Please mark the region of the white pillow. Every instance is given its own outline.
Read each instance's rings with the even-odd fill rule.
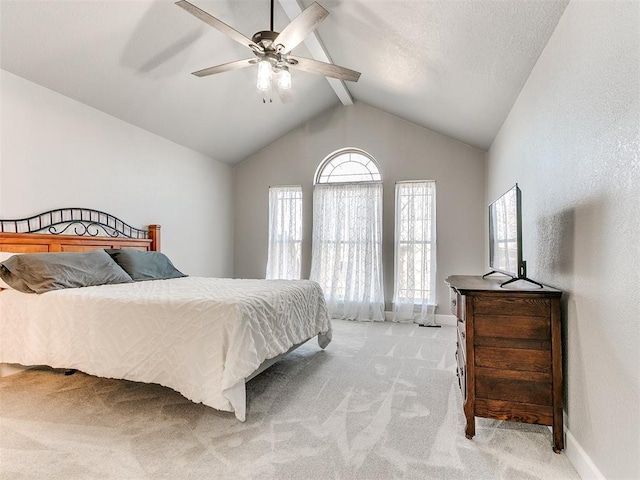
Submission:
[[[0,263],[1,263],[10,258],[14,255],[19,255],[19,253],[7,252],[1,252],[0,250]],[[0,290],[4,289],[8,289],[13,288],[6,284],[0,277]]]

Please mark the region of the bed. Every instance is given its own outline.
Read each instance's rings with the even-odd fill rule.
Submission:
[[[322,291],[316,282],[306,281],[223,279],[222,278],[186,277],[61,289],[39,294],[24,293],[13,289],[0,290],[0,363],[39,365],[78,370],[97,376],[160,384],[172,388],[191,400],[220,410],[232,412],[242,422],[246,417],[245,383],[293,349],[317,335],[320,348],[325,348],[331,340],[331,327]],[[20,220],[0,220],[0,252],[85,252],[100,249],[158,252],[160,248],[160,226],[152,225],[146,230],[136,229],[108,214],[88,209],[61,209]]]

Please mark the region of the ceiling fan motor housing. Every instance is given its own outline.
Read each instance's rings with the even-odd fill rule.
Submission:
[[[275,50],[273,43],[278,36],[280,32],[266,31],[259,31],[252,36],[252,41],[261,46],[266,50],[271,50],[269,49]]]
[[[266,31],[261,31],[254,34],[252,38],[253,42],[262,47],[262,51],[254,49],[254,54],[261,60],[268,60],[276,70],[286,68],[288,65],[298,63],[288,59],[286,55],[279,50],[278,45],[273,45],[280,32]]]

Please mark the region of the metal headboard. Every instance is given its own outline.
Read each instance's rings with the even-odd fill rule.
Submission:
[[[150,230],[136,229],[114,216],[97,210],[82,208],[62,208],[45,212],[28,218],[20,219],[0,220],[0,233],[46,233],[56,235],[69,234],[79,236],[106,236],[114,238],[123,237],[135,239],[150,239]]]

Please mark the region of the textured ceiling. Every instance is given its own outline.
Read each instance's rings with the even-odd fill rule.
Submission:
[[[221,63],[252,57],[251,52],[174,5],[172,1],[125,0],[117,1],[0,0],[0,65],[3,69],[211,157],[231,164],[241,161],[320,112],[340,103],[325,78],[297,71],[293,72],[293,100],[284,104],[277,99],[265,105],[256,88],[254,67],[203,78],[194,77],[190,72]],[[479,148],[488,150],[569,0],[445,0],[429,1],[319,0],[330,14],[316,31],[334,63],[363,72],[359,83],[346,83],[355,100],[366,103]],[[191,0],[195,4],[247,36],[269,27],[269,0]],[[290,21],[276,1],[275,30],[280,30]],[[303,44],[293,51],[299,56],[311,56]],[[312,2],[302,0],[303,9]]]

